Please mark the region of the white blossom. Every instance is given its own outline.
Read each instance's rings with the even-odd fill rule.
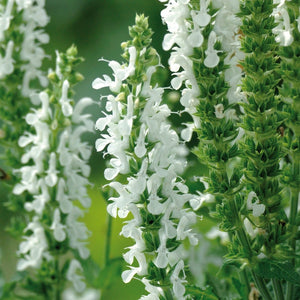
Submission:
[[[25,229],[25,232],[29,230],[33,232],[31,235],[25,237],[25,241],[20,243],[18,254],[23,256],[21,258],[17,264],[17,270],[22,271],[30,267],[38,268],[41,264],[43,257],[50,255],[46,252],[48,247],[48,246],[45,234],[44,229],[38,221],[38,217],[34,217],[34,219],[29,223]]]
[[[1,42],[4,38],[4,33],[10,26],[10,22],[13,17],[11,14],[12,12],[14,1],[15,0],[8,0],[7,5],[6,3],[5,11],[0,13],[0,40]]]
[[[65,227],[67,226],[61,224],[60,210],[57,207],[54,212],[53,221],[52,226],[51,224],[50,230],[51,228],[54,232],[53,234],[55,239],[60,242],[64,241],[66,237]]]
[[[61,105],[63,114],[67,117],[71,116],[73,112],[73,108],[71,104],[70,103],[70,99],[68,99],[68,95],[69,83],[66,79],[63,83],[62,90],[62,95],[59,101]]]
[[[70,263],[70,265],[66,275],[68,280],[73,283],[73,284],[75,291],[79,292],[79,293],[83,292],[86,286],[86,285],[83,279],[83,276],[78,274],[77,271],[82,271],[82,267],[79,261],[75,259],[72,259]]]
[[[122,82],[128,78],[129,76],[133,74],[135,67],[136,54],[136,50],[135,47],[129,47],[128,51],[130,55],[130,61],[127,67],[121,66],[118,62],[114,61],[110,61],[108,65],[113,70],[115,82],[109,76],[105,75],[104,74],[104,79],[102,79],[98,78],[93,81],[92,85],[94,89],[100,89],[105,87],[109,87],[112,92],[119,92]]]
[[[253,211],[253,215],[254,217],[258,217],[262,215],[265,211],[265,205],[261,203],[256,194],[254,191],[252,191],[248,194],[247,201],[247,206],[248,210],[252,210]]]
[[[21,181],[14,188],[13,193],[18,195],[27,190],[32,196],[32,200],[26,201],[24,206],[26,210],[36,213],[26,230],[30,229],[33,233],[28,236],[24,236],[24,240],[20,245],[18,253],[20,257],[18,264],[20,270],[24,270],[30,267],[38,269],[43,259],[52,259],[48,251],[49,247],[45,232],[53,234],[53,239],[60,243],[67,240],[69,249],[76,250],[82,259],[89,257],[89,251],[86,246],[86,241],[90,234],[84,223],[77,221],[84,216],[84,210],[79,208],[76,202],[80,201],[82,207],[89,208],[91,201],[87,193],[88,179],[90,172],[88,161],[92,149],[81,138],[83,133],[93,130],[93,125],[88,114],[80,115],[87,106],[94,102],[89,98],[83,98],[73,108],[72,101],[68,97],[69,81],[62,80],[61,99],[57,99],[56,106],[49,102],[49,95],[45,92],[38,93],[40,107],[33,109],[26,115],[25,120],[32,128],[31,132],[26,132],[19,138],[19,146],[25,149],[21,161],[25,165],[15,172],[21,174]],[[85,286],[81,276],[77,273],[83,270],[78,260],[72,260],[67,275],[68,279],[72,281],[76,290],[82,292]],[[60,109],[67,120],[62,125],[60,120],[56,119],[57,113],[56,109]],[[46,226],[42,221],[42,217],[46,214],[50,215],[53,224]]]
[[[9,41],[7,45],[5,56],[2,58],[0,54],[0,79],[12,73],[14,69],[13,62],[14,62],[12,57],[14,44],[13,41]]]
[[[114,217],[126,218],[131,213],[134,218],[126,222],[120,234],[135,240],[135,244],[128,249],[124,256],[125,261],[130,265],[136,260],[139,266],[131,266],[126,270],[122,274],[123,281],[127,283],[136,276],[143,279],[147,272],[148,267],[144,252],[146,247],[140,227],[142,219],[140,213],[140,208],[146,209],[148,213],[154,216],[163,214],[160,223],[161,227],[158,233],[160,242],[157,248],[153,262],[160,268],[165,268],[176,265],[183,257],[184,250],[180,247],[175,251],[169,251],[166,244],[168,238],[175,238],[179,240],[189,239],[194,244],[198,241],[191,230],[191,226],[196,220],[195,213],[182,209],[192,196],[188,194],[188,189],[183,182],[177,176],[184,168],[185,163],[180,157],[181,147],[177,134],[166,121],[170,114],[170,110],[162,101],[163,88],[150,86],[150,79],[155,69],[151,67],[146,71],[147,80],[137,88],[135,94],[131,93],[120,101],[111,95],[107,96],[107,111],[103,113],[104,117],[99,118],[95,127],[101,131],[106,130],[96,142],[96,148],[99,152],[104,150],[110,155],[109,166],[104,170],[104,175],[107,180],[114,180],[107,185],[115,190],[118,195],[110,197],[107,210]],[[140,123],[131,153],[129,153],[129,138],[133,131],[133,119],[137,119]],[[144,281],[147,289],[151,294],[141,299],[157,299],[162,292],[159,288],[150,286],[148,282]],[[133,154],[141,160],[141,166],[135,174],[130,172],[129,164]],[[140,97],[144,98],[145,103],[140,114],[133,116],[133,103]],[[128,178],[126,183],[114,181],[118,174],[123,174]],[[140,197],[146,190],[148,195],[146,204],[140,204]],[[176,282],[184,282],[180,274],[174,280],[176,291],[181,288]],[[171,220],[174,218],[178,219],[178,225]],[[150,151],[149,144],[153,145]]]
[[[285,4],[285,1],[280,1],[279,5],[274,9],[273,14],[278,24],[273,30],[273,32],[276,36],[275,40],[281,45],[285,47],[290,45],[293,43],[294,39],[292,32],[295,29],[291,26],[290,22],[290,18]]]
[[[209,36],[208,39],[208,44],[206,52],[205,50],[206,57],[204,61],[204,65],[209,68],[213,68],[217,66],[220,60],[218,55],[217,54],[218,51],[214,49],[214,44],[215,44],[217,40],[216,33],[213,31],[211,31]]]

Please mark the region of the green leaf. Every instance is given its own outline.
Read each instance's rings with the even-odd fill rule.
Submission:
[[[300,274],[296,272],[292,264],[288,262],[287,263],[283,263],[265,260],[259,262],[255,269],[258,275],[268,279],[274,278],[276,279],[285,280],[296,285],[300,285]]]
[[[202,289],[196,286],[186,286],[186,294],[191,295],[193,295],[195,300],[218,300],[218,298],[213,292],[211,287],[207,287],[206,289]]]

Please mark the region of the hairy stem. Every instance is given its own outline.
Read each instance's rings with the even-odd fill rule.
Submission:
[[[258,276],[255,272],[251,270],[251,273],[256,286],[258,289],[261,295],[264,300],[273,300],[273,298],[270,294],[262,277]]]
[[[299,183],[297,181],[299,177],[299,171],[300,165],[299,158],[297,154],[299,154],[298,150],[293,156],[293,174],[295,179],[296,177],[296,187],[292,187],[290,188],[291,192],[290,213],[290,217],[289,222],[293,229],[291,230],[297,230],[297,226],[296,221],[298,210],[298,206],[299,188],[297,187]],[[287,300],[291,300],[293,299],[294,291],[294,285],[288,281],[287,286],[287,294],[286,296]],[[296,242],[295,235],[293,235],[290,241],[290,245],[293,250],[294,254],[296,250]],[[295,267],[296,263],[296,259],[292,257],[291,262],[294,267]]]
[[[278,279],[273,278],[272,280],[273,288],[274,286],[275,295],[275,299],[278,300],[284,300],[284,295],[281,283]]]

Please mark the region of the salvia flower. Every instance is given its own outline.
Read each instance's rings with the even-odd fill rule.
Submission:
[[[72,251],[78,254],[81,259],[86,259],[89,255],[89,251],[86,247],[86,240],[89,236],[89,232],[84,224],[77,220],[85,213],[77,204],[78,200],[83,208],[89,208],[90,200],[87,194],[88,178],[91,168],[87,165],[91,150],[89,146],[81,140],[81,134],[92,130],[92,123],[89,119],[89,115],[80,115],[85,107],[90,105],[94,102],[89,98],[82,98],[75,106],[70,87],[76,83],[80,77],[72,69],[80,60],[76,57],[77,51],[75,47],[71,47],[66,54],[57,53],[59,57],[57,61],[59,74],[51,73],[49,77],[53,85],[53,91],[48,90],[39,94],[41,107],[27,114],[25,120],[32,128],[31,132],[26,132],[19,138],[19,145],[24,148],[25,152],[21,159],[24,166],[14,172],[21,173],[21,181],[15,187],[12,193],[19,195],[27,191],[32,195],[32,200],[28,198],[24,208],[28,213],[29,224],[25,230],[24,242],[20,243],[18,270],[24,270],[30,268],[39,269],[43,263],[50,270],[55,267],[57,273],[62,271],[56,267],[60,255]],[[67,279],[73,283],[75,290],[82,292],[85,287],[82,275],[78,274],[83,270],[78,259],[72,259],[66,275]],[[63,288],[65,283],[59,283],[59,287]],[[38,271],[35,276],[42,276]],[[64,262],[67,266],[69,259]],[[51,284],[46,288],[52,289]],[[40,277],[41,281],[46,280]]]
[[[49,20],[45,10],[45,1],[22,1],[9,0],[0,2],[0,46],[1,50],[0,57],[0,106],[1,132],[0,145],[3,146],[3,157],[0,158],[4,164],[3,168],[10,174],[11,180],[7,182],[10,192],[19,180],[13,173],[11,169],[20,169],[25,160],[30,159],[31,155],[26,156],[22,145],[27,143],[34,138],[30,129],[30,124],[36,122],[34,118],[34,114],[29,114],[31,108],[32,104],[38,104],[40,100],[35,89],[39,89],[39,84],[43,87],[47,86],[48,82],[47,78],[41,68],[43,62],[46,56],[42,46],[49,42],[49,36],[43,31]],[[20,237],[27,223],[24,218],[24,214],[21,208],[26,196],[20,197],[15,197],[12,193],[8,193],[6,205],[8,209],[14,213],[14,222],[11,218],[11,223],[7,228],[14,237]],[[41,123],[41,127],[37,126],[39,132],[35,138],[41,139],[46,143],[47,135],[47,131]],[[29,175],[23,178],[23,183],[28,181],[32,170],[32,183],[36,179],[35,172],[28,165],[22,170]],[[45,199],[35,199],[40,205],[39,211],[41,211]],[[39,149],[32,149],[33,156],[40,154]],[[23,139],[18,143],[20,136],[25,132],[27,132]],[[20,182],[19,188],[25,190],[24,185]],[[28,191],[35,190],[34,183]]]
[[[114,190],[116,195],[109,198],[108,211],[113,217],[126,218],[130,213],[134,218],[126,222],[122,229],[121,235],[132,238],[135,242],[124,255],[125,260],[131,267],[122,273],[122,279],[126,283],[135,277],[141,279],[150,294],[140,299],[157,299],[164,294],[172,295],[177,299],[185,299],[185,279],[183,271],[185,251],[181,241],[188,239],[192,245],[198,244],[197,238],[190,228],[196,221],[196,215],[185,206],[194,197],[188,193],[188,189],[178,175],[184,170],[184,160],[180,153],[182,148],[178,136],[167,121],[171,111],[162,101],[163,88],[151,87],[151,77],[157,67],[155,63],[158,57],[154,49],[150,48],[151,31],[148,27],[148,20],[143,16],[136,16],[136,23],[129,31],[133,40],[122,44],[125,51],[124,56],[128,62],[113,69],[113,78],[123,79],[117,84],[111,85],[111,77],[105,76],[106,80],[96,79],[93,83],[93,88],[100,88],[109,86],[111,91],[115,93],[107,96],[105,117],[99,118],[96,124],[96,128],[102,131],[101,137],[96,141],[96,148],[99,152],[106,149],[105,155],[110,157],[109,164],[104,173],[105,179],[112,181],[107,185]],[[121,183],[118,178],[125,178],[125,183]],[[121,78],[118,74],[125,74]],[[163,273],[167,275],[158,275]]]

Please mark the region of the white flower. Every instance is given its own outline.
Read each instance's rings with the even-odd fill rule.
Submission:
[[[50,228],[51,229],[54,231],[54,238],[59,242],[61,242],[65,240],[66,239],[66,235],[65,228],[66,226],[61,224],[60,211],[57,207],[54,212],[53,220],[52,224]]]
[[[214,44],[215,44],[217,40],[216,33],[213,31],[211,31],[209,36],[208,41],[207,50],[205,51],[206,57],[204,61],[204,65],[209,68],[213,68],[217,66],[220,60],[218,55],[217,54],[218,51],[214,49]]]
[[[46,251],[48,247],[45,234],[43,228],[39,222],[37,217],[35,217],[32,222],[31,221],[25,229],[25,232],[31,230],[33,234],[24,237],[25,241],[21,242],[19,248],[18,253],[25,256],[19,260],[17,266],[17,271],[22,271],[30,267],[38,268],[41,263]]]
[[[214,106],[215,108],[215,114],[216,118],[220,119],[224,118],[224,108],[223,104],[220,103]]]
[[[42,179],[40,179],[38,185],[39,186],[41,190],[41,194],[38,194],[33,196],[34,200],[31,202],[26,202],[24,206],[27,211],[33,211],[33,210],[39,215],[41,215],[44,209],[45,205],[50,199],[50,197],[49,192],[44,180]]]
[[[258,217],[262,215],[265,211],[265,206],[264,204],[260,204],[260,201],[257,196],[255,192],[253,191],[252,191],[248,194],[247,201],[247,207],[248,209],[253,211],[253,215],[254,217]]]
[[[187,142],[191,140],[193,132],[195,128],[195,124],[193,123],[186,124],[188,123],[186,123],[182,124],[186,126],[186,128],[181,131],[181,137],[184,141],[188,141]]]
[[[151,294],[142,298],[147,299],[156,299],[163,294],[162,290],[151,285],[147,280],[143,280],[148,270],[147,262],[150,258],[157,267],[168,270],[184,258],[184,251],[182,247],[171,251],[167,245],[167,240],[174,238],[178,240],[189,239],[192,244],[196,243],[197,239],[191,231],[191,226],[197,215],[183,208],[192,196],[187,194],[188,190],[183,181],[179,179],[178,173],[183,171],[185,164],[182,153],[182,147],[177,134],[171,127],[167,120],[171,113],[167,105],[162,104],[163,89],[158,87],[151,87],[151,77],[156,68],[152,66],[145,72],[145,81],[138,85],[134,92],[125,97],[122,93],[115,97],[111,95],[107,96],[105,116],[98,119],[95,127],[102,131],[106,130],[96,142],[96,149],[100,151],[106,149],[106,153],[110,155],[109,166],[104,170],[104,175],[107,180],[115,180],[108,184],[118,195],[110,197],[107,211],[114,217],[126,218],[130,212],[133,218],[124,225],[121,232],[123,236],[132,238],[135,242],[124,255],[125,261],[130,265],[129,269],[122,273],[122,279],[126,283],[136,276],[145,283],[147,291]],[[159,225],[158,236],[160,243],[149,257],[147,251],[141,226],[144,221],[142,210],[155,217],[160,215],[157,225]],[[180,30],[180,26],[165,15],[173,32],[165,41],[173,45],[173,42],[185,44],[177,36],[176,30]],[[184,20],[181,15],[188,11],[187,5],[189,1],[177,1],[172,15],[179,20]],[[173,276],[174,287],[177,294],[181,293],[183,281],[179,280],[179,272]],[[189,60],[178,55],[174,59],[179,66],[184,65],[191,70],[192,65]],[[107,79],[106,83],[98,80],[99,87],[109,86],[111,90],[112,79]],[[129,163],[138,163],[139,170],[133,173],[129,167]],[[124,182],[117,182],[115,178],[119,173],[124,174]],[[133,113],[133,103],[140,113],[134,117]],[[143,203],[140,198],[147,195],[147,201]],[[139,107],[139,99],[144,101],[143,105]],[[138,262],[138,266],[133,266],[133,262]],[[126,67],[119,65],[120,69],[126,69]]]
[[[23,96],[31,96],[35,91],[30,87],[30,83],[32,80],[39,79],[40,83],[43,87],[46,87],[48,83],[47,77],[39,70],[46,55],[40,45],[45,44],[49,42],[49,36],[40,28],[46,26],[49,20],[44,7],[46,5],[44,0],[35,1],[25,0],[16,1],[18,11],[21,11],[24,22],[20,27],[20,31],[23,35],[23,40],[20,55],[21,58],[24,62],[21,68],[24,73],[22,90]]]
[[[57,175],[58,171],[56,169],[56,154],[53,152],[51,152],[49,160],[49,169],[46,171],[47,175],[45,178],[45,183],[50,187],[52,187],[56,185],[58,179]]]
[[[12,16],[11,14],[14,2],[14,0],[8,0],[6,5],[5,12],[1,14],[0,15],[0,40],[1,42],[4,38],[4,32],[9,29],[11,18],[12,20]]]
[[[85,240],[89,237],[90,233],[87,228],[85,224],[77,221],[78,218],[83,216],[83,211],[79,208],[75,206],[73,206],[71,212],[68,214],[66,222],[66,229],[67,233],[70,243],[70,247],[77,250],[78,251],[81,258],[84,259],[88,258],[90,254],[89,250],[85,247],[86,243]]]
[[[170,278],[173,285],[173,289],[174,295],[176,298],[177,299],[184,299],[184,295],[185,291],[184,283],[186,282],[185,278],[184,269],[184,264],[183,260],[180,260],[177,264]],[[183,279],[179,276],[182,271],[183,274]]]
[[[250,221],[246,218],[244,220],[244,224],[246,231],[250,236],[252,238],[254,238],[256,235],[258,231],[258,227],[257,229],[256,227],[254,231],[253,226]]]
[[[115,81],[112,80],[109,76],[105,75],[104,76],[104,80],[99,78],[95,79],[92,84],[93,89],[101,89],[105,87],[109,87],[112,92],[119,92],[122,82],[134,73],[135,69],[136,51],[135,47],[130,47],[128,50],[130,57],[128,66],[126,67],[121,66],[118,62],[114,61],[110,61],[109,63],[109,67],[113,70],[113,73]]]
[[[73,283],[74,289],[78,292],[80,293],[83,292],[86,286],[82,275],[79,275],[77,271],[83,271],[82,267],[79,261],[75,259],[72,259],[70,263],[70,265],[66,275],[68,280]]]
[[[204,27],[208,25],[211,19],[211,17],[207,12],[207,1],[205,0],[200,0],[200,11],[192,11],[191,14],[193,18],[193,22],[197,24],[199,26]]]
[[[34,200],[25,202],[25,209],[37,213],[33,218],[35,224],[39,224],[39,218],[45,214],[51,214],[52,224],[47,227],[43,224],[48,233],[52,233],[55,240],[59,242],[68,241],[68,247],[77,251],[82,259],[86,259],[89,255],[89,251],[86,247],[86,240],[89,236],[89,232],[84,224],[77,220],[83,216],[83,211],[72,202],[79,201],[84,208],[90,207],[91,201],[87,194],[88,178],[90,171],[90,167],[87,162],[89,158],[91,150],[87,143],[81,141],[81,135],[88,130],[91,131],[93,127],[88,115],[79,116],[84,108],[94,102],[89,98],[82,98],[74,110],[71,104],[71,100],[67,98],[69,85],[66,79],[62,84],[62,95],[60,102],[64,116],[70,116],[69,123],[63,123],[56,119],[57,113],[46,92],[42,92],[38,95],[40,100],[36,102],[42,106],[38,109],[34,109],[26,115],[25,119],[28,124],[32,126],[32,131],[21,136],[18,142],[21,147],[25,147],[25,153],[20,160],[24,164],[31,163],[15,171],[21,173],[23,179],[14,188],[13,192],[18,195],[27,190],[32,196]],[[25,269],[30,266],[39,268],[41,261],[50,257],[45,250],[48,246],[45,237],[43,240],[44,229],[41,225],[32,236],[24,238],[29,241],[21,243],[19,254],[25,256],[20,258],[19,263],[21,269]],[[68,276],[73,278],[77,289],[81,290],[85,286],[74,274],[79,265],[71,264]],[[37,234],[44,246],[38,248],[39,243],[28,255],[28,245],[33,243]],[[37,256],[35,261],[29,257],[33,254]]]
[[[150,281],[145,278],[142,278],[142,281],[145,286],[146,291],[150,293],[150,294],[146,296],[143,296],[139,299],[144,300],[159,300],[160,298],[163,294],[162,288],[155,286],[150,283]]]
[[[7,45],[5,56],[2,58],[0,54],[0,78],[4,78],[3,77],[12,73],[14,69],[13,62],[14,62],[12,58],[14,44],[13,41],[9,41]]]
[[[122,279],[124,283],[127,283],[131,281],[132,279],[136,274],[141,275],[145,275],[147,272],[148,265],[144,254],[139,251],[136,251],[131,253],[130,252],[131,256],[129,259],[129,261],[133,262],[133,258],[135,258],[137,261],[139,265],[138,267],[130,267],[130,270],[125,270],[127,271],[122,272]]]
[[[279,14],[274,16],[278,19],[278,21],[279,25],[275,28],[273,29],[273,33],[278,36],[276,36],[275,40],[283,46],[285,47],[290,45],[293,43],[294,39],[292,33],[293,28],[291,28],[289,15],[286,8],[284,6],[280,5],[277,7],[278,13]],[[281,19],[283,19],[283,24],[281,20]]]
[[[90,119],[91,115],[89,114],[83,114],[83,110],[87,107],[91,106],[94,102],[91,98],[85,97],[84,97],[77,102],[74,108],[74,110],[72,116],[72,122],[76,124],[83,123],[86,130],[84,131],[92,131],[94,126],[93,122]]]
[[[134,149],[135,154],[140,158],[144,156],[146,154],[145,139],[147,132],[145,124],[143,123],[141,126],[139,136],[137,140],[137,143]]]
[[[61,105],[62,111],[64,115],[64,116],[68,117],[72,115],[73,111],[73,108],[70,102],[72,100],[68,99],[68,95],[69,83],[66,79],[63,83],[62,90],[62,95],[59,101],[59,102]]]

